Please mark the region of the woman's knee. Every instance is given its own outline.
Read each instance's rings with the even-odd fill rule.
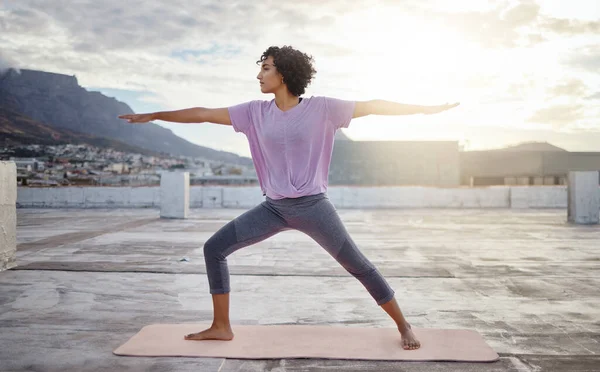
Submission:
[[[348,272],[354,276],[368,276],[376,270],[374,266],[351,241],[347,240],[346,241],[338,253],[336,259]]]
[[[225,258],[225,252],[227,252],[229,248],[235,244],[237,240],[236,239],[235,228],[233,223],[229,223],[222,228],[209,238],[205,243],[203,249],[205,259],[215,259],[219,260]]]
[[[206,241],[203,248],[204,257],[208,259],[217,257],[219,250],[219,245],[217,239],[215,239],[213,234],[213,236]]]

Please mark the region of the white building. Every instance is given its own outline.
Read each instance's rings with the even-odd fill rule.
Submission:
[[[104,171],[115,172],[120,174],[129,172],[129,168],[128,164],[124,163],[113,163],[104,168]]]
[[[15,162],[15,163],[18,169],[19,168],[28,169],[30,171],[34,170],[35,171],[43,171],[44,169],[44,162],[37,160],[39,159],[33,158],[17,158],[11,157],[10,160]]]

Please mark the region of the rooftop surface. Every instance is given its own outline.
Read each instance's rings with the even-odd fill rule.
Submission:
[[[493,363],[415,362],[383,362],[311,359],[259,360],[118,357],[111,352],[149,323],[204,323],[212,321],[212,306],[203,260],[203,243],[225,223],[246,211],[235,209],[192,209],[190,218],[183,220],[160,219],[157,209],[18,209],[17,267],[0,273],[0,371],[8,371],[468,371],[539,371],[568,372],[600,371],[600,226],[570,226],[565,210],[454,209],[338,210],[356,244],[387,278],[407,319],[414,327],[477,330],[501,358]],[[372,327],[395,327],[390,318],[379,308],[359,282],[344,271],[319,245],[298,231],[285,231],[267,240],[236,252],[228,258],[231,276],[231,318],[234,330],[236,324],[299,324]]]

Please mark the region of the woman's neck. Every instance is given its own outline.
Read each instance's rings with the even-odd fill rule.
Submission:
[[[275,93],[275,102],[278,108],[283,111],[286,111],[294,107],[299,104],[299,97],[292,95],[286,88],[285,92],[278,93],[280,92]]]

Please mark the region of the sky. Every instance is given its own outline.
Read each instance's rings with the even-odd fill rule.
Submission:
[[[305,0],[299,1],[123,0],[6,0],[0,3],[0,69],[11,67],[75,75],[80,85],[127,103],[136,112],[170,111],[192,107],[225,107],[256,99],[272,100],[273,95],[261,94],[256,76],[260,70],[256,62],[269,46],[290,45],[314,57],[317,75],[304,96],[325,96],[358,101],[381,99],[410,104],[431,105],[460,102],[461,106],[438,115],[370,116],[353,120],[344,133],[353,140],[456,140],[467,150],[498,148],[523,142],[546,141],[570,151],[600,151],[600,7],[591,0],[488,1],[484,0]],[[196,144],[247,156],[251,155],[245,136],[229,127],[213,124],[178,124],[159,121],[155,123]]]

